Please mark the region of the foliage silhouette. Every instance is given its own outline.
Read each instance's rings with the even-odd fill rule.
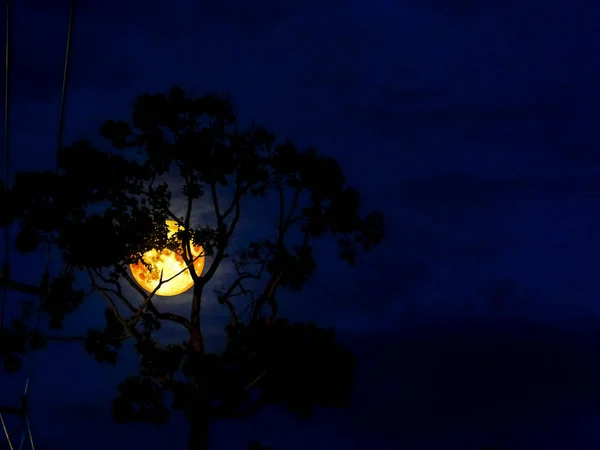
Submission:
[[[102,151],[83,140],[60,150],[57,173],[18,173],[13,189],[0,189],[5,208],[0,219],[5,224],[17,220],[21,227],[15,243],[22,252],[30,253],[52,246],[61,250],[63,268],[39,289],[50,327],[60,329],[66,316],[79,307],[90,294],[102,295],[107,303],[105,329],[89,329],[84,348],[99,361],[115,364],[126,339],[132,339],[141,358],[138,376],[129,378],[121,384],[112,410],[118,422],[142,421],[159,424],[168,420],[170,407],[183,410],[190,426],[189,449],[206,449],[209,424],[215,419],[251,415],[260,405],[283,404],[302,416],[310,416],[312,405],[344,406],[349,402],[354,357],[336,342],[334,331],[303,323],[293,323],[278,316],[277,292],[283,289],[301,291],[317,267],[311,247],[320,238],[338,239],[341,257],[353,265],[360,251],[367,251],[383,239],[383,216],[377,212],[361,217],[359,192],[349,187],[335,159],[319,156],[314,149],[300,151],[290,142],[275,145],[275,135],[255,124],[240,132],[230,101],[216,94],[193,99],[176,86],[166,95],[140,95],[134,106],[132,124],[107,120],[100,132],[113,145],[111,151]],[[189,317],[164,311],[153,296],[136,284],[127,266],[143,260],[142,255],[152,248],[169,248],[178,252],[188,266],[192,263],[189,244],[202,245],[208,262],[201,277],[190,270],[194,283]],[[206,353],[200,318],[206,286],[226,259],[231,261],[237,273],[229,285],[215,291],[216,299],[231,313],[231,322],[225,329],[228,344],[221,354]],[[278,217],[274,228],[266,227],[263,235],[237,250],[231,244],[246,202],[250,197],[267,198],[272,196],[278,201]],[[5,341],[13,343],[1,355],[6,367],[15,370],[27,344],[36,342],[23,324]],[[153,335],[165,321],[178,324],[188,337],[180,344],[161,344]],[[212,204],[214,223],[194,223],[199,202]],[[182,217],[171,209],[175,189],[180,189],[186,204]],[[182,230],[169,239],[165,220],[177,220]],[[90,288],[89,292],[73,287],[83,275]],[[173,403],[165,407],[165,391],[172,393]],[[124,294],[127,285],[136,296]]]

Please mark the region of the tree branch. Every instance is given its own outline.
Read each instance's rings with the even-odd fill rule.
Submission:
[[[263,379],[268,373],[265,371],[260,374],[237,395],[233,396],[221,405],[216,407],[211,412],[212,419],[244,418],[254,414],[263,404],[263,399],[261,395],[258,400],[253,403],[243,410],[236,409],[240,404],[239,397],[243,397],[245,395]]]
[[[114,285],[116,288],[116,290],[110,289],[105,287],[101,287],[95,282],[97,289],[101,289],[106,291],[112,293],[117,296],[126,307],[132,312],[136,312],[137,310],[128,300],[122,293],[122,289],[120,283],[116,280],[111,280],[104,277],[99,269],[95,269],[94,272],[98,278],[99,278],[105,283]]]
[[[278,311],[278,305],[275,298],[275,294],[283,275],[283,271],[278,271],[272,274],[263,292],[255,303],[252,315],[251,322],[256,322],[263,305],[268,304],[271,310],[266,322],[268,326],[273,322],[277,315]],[[296,187],[289,212],[284,219],[284,203],[283,190],[280,188],[280,224],[278,232],[278,247],[276,251],[281,251],[286,247],[284,242],[285,234],[293,222],[293,216],[298,204],[299,196],[301,192],[300,188]]]
[[[170,392],[175,393],[185,393],[189,395],[193,395],[194,391],[193,385],[190,383],[185,383],[168,378],[162,377],[157,377],[156,379],[161,385],[164,389]]]
[[[158,319],[161,320],[165,320],[173,322],[183,326],[187,330],[191,332],[191,323],[184,317],[173,313],[165,312],[160,312],[155,306],[151,300],[147,302],[146,308]],[[123,271],[121,275],[145,300],[148,294],[137,284],[127,272]]]
[[[220,207],[219,205],[217,192],[216,185],[215,183],[210,183],[211,189],[212,199],[215,211],[217,222],[218,224],[222,222],[222,217],[220,211]]]
[[[27,410],[24,408],[18,407],[4,406],[0,406],[0,413],[9,414],[13,414],[23,416],[27,414]]]
[[[236,189],[234,193],[234,198],[232,202],[225,212],[223,213],[221,217],[223,221],[229,216],[236,206],[236,198],[241,197],[247,190],[248,189],[240,190],[239,185],[239,183],[236,183]]]
[[[293,219],[292,218],[295,211],[298,205],[299,196],[301,192],[301,190],[298,186],[295,190],[291,206],[282,228],[282,235],[286,231],[289,226],[293,223]],[[282,213],[283,215],[283,209],[282,211],[281,215]]]
[[[106,289],[103,289],[97,285],[96,280],[93,273],[90,269],[87,269],[88,273],[90,277],[92,286],[103,296],[113,311],[116,318],[119,322],[129,334],[139,342],[140,342],[144,339],[141,334],[123,318],[115,302],[109,294]]]
[[[187,267],[190,267],[190,262],[193,258],[190,241],[191,239],[189,235],[191,215],[192,211],[193,201],[192,197],[188,194],[187,201],[187,206],[186,213],[184,221],[184,225],[185,233],[184,238],[182,242],[182,257]],[[195,284],[200,278],[194,269],[190,269],[190,275]]]
[[[235,325],[239,324],[239,318],[236,311],[234,306],[230,299],[233,295],[233,291],[237,288],[241,289],[242,294],[251,294],[251,292],[245,289],[241,283],[244,279],[251,278],[259,278],[249,273],[244,273],[239,276],[231,285],[227,291],[223,293],[218,293],[218,302],[226,306],[229,310],[232,316],[232,320]]]
[[[262,294],[257,301],[253,310],[251,322],[255,322],[258,318],[261,309],[263,305],[268,304],[271,310],[266,322],[269,326],[274,320],[278,312],[278,306],[275,299],[275,293],[283,275],[281,271],[276,274],[273,274],[269,280]]]
[[[194,347],[198,353],[204,353],[204,345],[202,333],[200,327],[200,319],[202,292],[207,283],[212,279],[222,261],[225,257],[227,248],[230,240],[240,216],[240,199],[243,191],[240,188],[239,175],[236,179],[236,192],[232,204],[235,205],[235,216],[227,231],[224,219],[219,212],[218,201],[215,205],[215,211],[217,215],[217,226],[219,237],[217,252],[207,272],[202,276],[194,276],[194,289],[191,310],[191,337]],[[233,305],[229,304],[232,315],[233,320],[237,320],[237,316]],[[216,200],[216,191],[214,191],[215,196],[212,198]]]
[[[232,319],[232,321],[234,325],[238,325],[239,323],[239,319],[237,313],[233,304],[228,298],[225,297],[219,298],[219,304],[223,304],[227,307],[230,312]]]
[[[278,230],[279,228],[280,232],[283,230],[284,226],[285,202],[285,198],[282,184],[280,183],[278,184],[279,200],[279,225]]]
[[[65,342],[80,341],[84,341],[88,338],[85,336],[44,336],[44,339],[48,341],[60,341]]]
[[[116,304],[112,298],[109,294],[116,296],[121,302],[124,305],[132,312],[135,312],[136,310],[125,298],[122,293],[117,290],[105,287],[99,285],[94,275],[94,271],[88,268],[87,271],[90,278],[91,284],[94,291],[99,292],[103,297],[108,300],[115,311],[115,313],[122,317]]]
[[[174,279],[178,276],[182,274],[187,270],[191,270],[189,266],[181,270],[176,274],[165,280],[163,280],[163,271],[161,271],[159,282],[156,286],[151,293],[147,294],[145,299],[141,306],[137,309],[136,314],[133,319],[133,325],[136,325],[141,315],[149,305],[159,289],[165,284]],[[194,263],[200,256],[198,256],[191,261],[190,264],[192,267]]]
[[[132,320],[132,326],[136,326],[141,316],[156,293],[165,282],[169,281],[177,276],[176,275],[165,281],[163,281],[163,270],[161,270],[159,281],[157,285],[153,290],[146,298],[142,304],[139,308]]]
[[[235,195],[232,204],[229,209],[225,212],[221,218],[221,222],[217,224],[220,231],[224,228],[224,218],[228,215],[231,210],[235,210],[235,215],[223,239],[220,243],[216,254],[208,270],[201,278],[203,285],[206,285],[213,277],[222,261],[225,257],[225,253],[232,235],[239,220],[241,212],[240,203],[241,197],[245,191],[240,189],[238,181]]]
[[[244,314],[249,308],[254,308],[254,307],[256,303],[255,299],[254,294],[252,291],[247,289],[240,283],[240,285],[244,290],[250,298],[250,301],[246,306],[239,314],[238,316],[240,316]]]
[[[167,215],[172,219],[178,223],[178,225],[183,226],[183,223],[180,218],[177,217],[171,210],[167,210]]]
[[[240,194],[235,202],[235,212],[234,217],[229,227],[227,234],[227,240],[228,242],[232,235],[239,220],[241,212],[241,196]]]
[[[5,288],[37,296],[41,296],[43,292],[42,291],[39,286],[36,286],[7,279],[0,276],[0,288]]]

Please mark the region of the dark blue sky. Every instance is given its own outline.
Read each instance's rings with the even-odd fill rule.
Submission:
[[[463,354],[473,341],[466,325],[440,328],[432,323],[440,319],[510,318],[532,319],[574,331],[594,329],[600,312],[598,278],[600,170],[598,119],[600,64],[600,5],[591,1],[433,0],[375,1],[311,0],[300,2],[222,0],[217,2],[96,0],[80,3],[76,18],[64,142],[87,138],[99,143],[99,125],[106,119],[128,119],[134,99],[139,93],[164,91],[175,84],[198,94],[216,91],[230,94],[243,121],[255,120],[303,146],[311,145],[338,158],[350,181],[362,191],[366,206],[386,212],[389,234],[386,243],[351,269],[326,255],[304,297],[290,296],[282,308],[289,316],[335,326],[364,359],[357,380],[357,407],[345,412],[322,412],[308,425],[277,412],[269,411],[250,421],[215,425],[214,449],[234,449],[259,436],[279,449],[474,449],[496,439],[507,443],[507,449],[543,448],[542,441],[573,450],[598,448],[593,433],[599,410],[583,398],[600,398],[592,376],[568,378],[543,393],[532,405],[548,404],[565,414],[538,426],[535,419],[515,419],[502,430],[480,424],[476,408],[456,406],[465,398],[476,398],[463,380],[446,391],[463,393],[431,400],[440,384],[429,375],[437,353]],[[136,365],[132,358],[117,369],[97,365],[75,344],[55,344],[28,363],[32,380],[33,421],[40,449],[124,449],[144,445],[186,447],[178,423],[157,429],[111,425],[109,407],[114,385]],[[12,170],[53,169],[69,5],[69,0],[15,0],[13,50]],[[586,338],[512,324],[514,347],[538,354],[544,350],[569,357],[561,363],[573,374],[596,356]],[[66,333],[83,331],[103,305],[90,303],[68,323]],[[209,302],[206,309],[209,336],[219,337],[225,315],[219,306]],[[0,400],[16,395],[23,381],[24,374],[3,381]],[[265,212],[257,207],[245,217],[248,231]],[[30,263],[18,257],[20,279],[37,281],[26,269]],[[175,309],[185,306],[186,295],[165,300]],[[449,379],[471,369],[451,363]],[[416,335],[407,329],[421,323],[429,330]],[[519,398],[509,410],[527,410]],[[560,441],[578,434],[581,442]],[[412,349],[398,357],[397,347]],[[534,385],[542,374],[532,371]],[[541,406],[530,414],[537,419]]]

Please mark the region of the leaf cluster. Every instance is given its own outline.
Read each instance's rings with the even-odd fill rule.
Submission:
[[[384,222],[381,213],[363,214],[360,193],[348,185],[338,162],[311,149],[300,150],[290,142],[276,143],[275,135],[257,124],[239,130],[233,107],[227,98],[214,94],[197,98],[174,86],[167,94],[143,94],[135,102],[130,123],[110,120],[101,125],[101,134],[113,147],[104,151],[83,140],[60,150],[58,172],[19,172],[11,189],[0,186],[0,198],[7,207],[0,214],[0,223],[19,222],[17,246],[24,254],[58,248],[64,268],[41,289],[51,328],[60,328],[65,318],[85,300],[84,292],[74,286],[79,274],[88,277],[91,290],[107,299],[104,329],[90,329],[84,347],[99,361],[115,364],[126,339],[133,339],[141,360],[139,375],[122,383],[113,410],[118,421],[139,420],[162,424],[169,416],[163,403],[165,389],[174,394],[173,407],[187,410],[201,385],[213,418],[243,415],[262,403],[281,403],[307,417],[313,405],[346,405],[349,399],[354,359],[336,342],[334,332],[309,324],[293,323],[278,317],[278,289],[301,291],[317,269],[314,247],[319,239],[331,238],[339,242],[339,256],[353,265],[359,253],[379,244],[384,236]],[[202,275],[194,277],[194,294],[189,318],[160,310],[153,297],[134,284],[127,265],[144,261],[143,256],[149,250],[166,248],[178,252],[187,264],[190,260],[189,245],[201,245],[208,262]],[[229,342],[223,354],[206,354],[197,343],[202,291],[227,257],[233,261],[237,277],[217,292],[217,300],[231,312],[231,324],[225,329]],[[251,213],[245,208],[247,197],[270,197],[278,199],[278,222],[236,250],[231,247],[240,216]],[[189,332],[189,338],[177,345],[162,345],[154,335],[164,321],[174,322]],[[214,221],[195,225],[194,214],[199,203],[213,206]],[[5,361],[25,348],[16,337],[12,349],[4,357]],[[175,198],[184,200],[184,214],[178,216],[172,209]],[[180,230],[171,237],[165,220],[175,220]],[[120,285],[127,282],[139,296],[136,302]],[[260,392],[260,402],[252,401],[254,391]],[[251,289],[244,283],[254,281]]]
[[[36,350],[45,347],[46,341],[39,331],[31,328],[27,323],[26,316],[12,321],[11,326],[0,329],[0,361],[2,361],[3,369],[8,373],[14,373],[19,371],[23,364],[26,353],[31,350]]]

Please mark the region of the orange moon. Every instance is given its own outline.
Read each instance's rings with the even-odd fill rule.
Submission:
[[[143,260],[150,265],[152,270],[150,270],[140,262],[130,265],[130,269],[134,278],[140,286],[148,292],[152,292],[159,285],[161,270],[163,271],[163,280],[166,280],[177,275],[176,277],[162,285],[157,291],[155,295],[164,296],[175,296],[185,292],[193,286],[193,280],[188,270],[183,271],[186,267],[183,258],[179,253],[167,249],[159,250],[153,249],[143,254]],[[203,252],[202,246],[192,245],[191,247],[192,257],[197,258],[193,264],[195,272],[201,276],[204,266],[204,256],[197,257]],[[169,238],[173,236],[180,228],[175,220],[167,220],[168,234]]]

